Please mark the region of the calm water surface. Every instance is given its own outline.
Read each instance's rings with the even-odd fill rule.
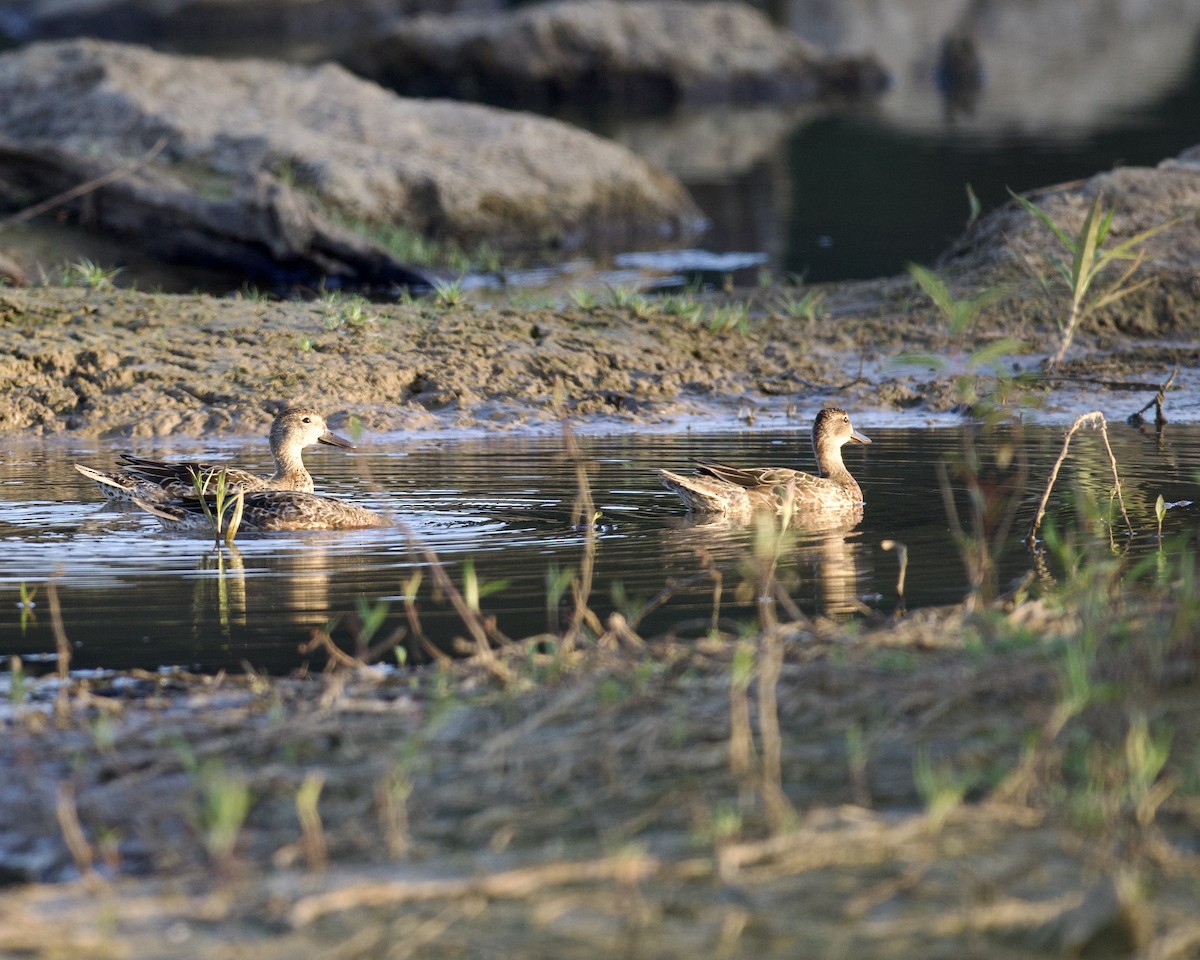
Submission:
[[[241,536],[236,557],[203,539],[168,534],[147,514],[102,505],[93,487],[70,467],[75,459],[104,466],[129,444],[60,440],[15,443],[3,455],[0,470],[0,655],[21,654],[32,670],[51,669],[54,643],[45,583],[55,577],[74,667],[126,668],[177,665],[208,671],[252,665],[278,674],[302,663],[296,647],[331,620],[340,619],[332,634],[344,647],[352,644],[345,620],[362,603],[390,605],[385,632],[403,624],[404,583],[424,564],[400,530]],[[443,441],[394,436],[366,439],[357,453],[312,450],[307,459],[322,492],[347,497],[401,518],[420,542],[436,550],[458,583],[469,560],[482,583],[504,583],[483,602],[507,636],[527,637],[559,622],[546,603],[548,575],[578,565],[585,536],[571,529],[574,475],[557,437],[512,437]],[[811,465],[806,430],[780,432],[645,434],[582,437],[595,499],[612,529],[599,537],[593,606],[601,616],[656,596],[667,584],[695,579],[710,557],[725,576],[721,613],[729,622],[754,620],[753,605],[737,600],[753,533],[741,527],[687,520],[676,497],[660,487],[652,470],[658,465],[684,468],[692,455],[750,464]],[[958,601],[966,590],[965,574],[946,521],[935,465],[962,450],[959,430],[884,429],[858,423],[875,443],[846,451],[867,498],[864,521],[850,532],[801,533],[785,555],[779,573],[804,610],[840,618],[891,612],[896,606],[897,557],[879,546],[885,538],[908,545],[908,608]],[[1200,501],[1200,427],[1171,427],[1161,437],[1117,425],[1111,430],[1135,529],[1134,551],[1154,551],[1154,499]],[[1028,428],[1025,435],[1031,473],[1019,521],[1003,557],[1002,582],[1020,576],[1031,564],[1020,539],[1062,441],[1060,428]],[[712,581],[706,578],[681,588],[643,622],[643,634],[702,635],[712,612]],[[1098,437],[1083,434],[1074,445],[1050,510],[1064,516],[1070,489],[1106,502],[1111,474]],[[266,442],[250,439],[214,444],[136,445],[143,455],[214,455],[267,472]],[[425,632],[446,646],[463,631],[457,617],[431,594],[427,575],[417,594]],[[1169,510],[1164,532],[1169,537],[1194,534],[1199,506]],[[18,603],[20,584],[37,590],[32,616],[23,615]]]

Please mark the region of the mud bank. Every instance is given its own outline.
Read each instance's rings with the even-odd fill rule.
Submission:
[[[1039,372],[1039,359],[1052,351],[1057,335],[1044,302],[1017,296],[999,305],[964,337],[951,337],[930,303],[904,278],[832,289],[820,316],[796,319],[784,311],[793,291],[756,291],[750,298],[744,331],[711,332],[703,320],[611,307],[526,310],[468,304],[357,305],[347,302],[287,303],[52,287],[0,290],[0,433],[148,436],[262,433],[279,407],[294,402],[316,403],[339,425],[354,417],[367,431],[539,429],[567,413],[580,422],[645,428],[697,422],[732,425],[810,412],[824,402],[930,420],[955,414],[962,400],[958,377],[975,369],[974,352],[1003,337],[1021,338],[1034,352],[995,358],[1005,376],[1025,371],[1031,378],[1024,395],[1038,404],[1029,414],[1065,422],[1086,407],[1120,419],[1142,406],[1177,367],[1181,370],[1167,404],[1168,418],[1200,420],[1194,309],[1176,312],[1171,325],[1138,326],[1136,302],[1079,335],[1067,363],[1052,380]]]

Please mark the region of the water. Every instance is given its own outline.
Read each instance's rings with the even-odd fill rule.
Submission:
[[[413,573],[425,573],[416,595],[424,632],[445,649],[466,632],[449,607],[432,596],[426,563],[401,530],[239,536],[237,554],[217,551],[207,540],[168,534],[149,515],[103,505],[70,463],[109,464],[125,445],[62,439],[15,442],[4,455],[0,484],[0,655],[21,654],[31,670],[51,669],[54,640],[46,581],[54,578],[75,667],[124,668],[176,665],[206,671],[252,667],[277,674],[304,662],[296,647],[334,619],[333,637],[345,648],[353,647],[348,620],[364,605],[387,604],[389,613],[377,640],[404,624],[403,599]],[[315,449],[307,459],[323,490],[402,517],[416,540],[437,552],[455,582],[462,584],[468,560],[485,589],[484,608],[508,637],[525,638],[560,624],[560,614],[546,612],[547,574],[579,566],[585,537],[571,528],[574,474],[556,436],[434,440],[394,436],[367,440],[356,454]],[[713,580],[704,572],[710,560],[723,575],[722,617],[729,628],[754,621],[753,597],[741,588],[754,534],[744,527],[687,521],[675,496],[658,485],[655,466],[685,468],[688,457],[700,455],[743,463],[809,463],[807,439],[799,432],[643,434],[581,437],[595,499],[611,529],[599,536],[592,606],[602,618],[679,586],[639,627],[649,637],[673,629],[682,639],[704,634],[712,618]],[[935,464],[961,450],[960,431],[875,428],[868,419],[858,425],[875,443],[846,452],[868,500],[863,522],[852,531],[799,535],[780,561],[779,576],[804,611],[839,618],[886,616],[897,607],[897,558],[879,545],[886,538],[908,546],[907,608],[959,601],[967,589],[963,566],[948,531]],[[1163,438],[1114,424],[1112,431],[1139,553],[1155,550],[1153,500],[1199,499],[1200,428],[1169,426]],[[1020,576],[1032,565],[1020,539],[1061,442],[1061,429],[1029,428],[1024,439],[1031,470],[1021,514],[1001,557],[1001,584]],[[1096,435],[1079,436],[1051,504],[1051,515],[1066,516],[1066,492],[1077,487],[1106,502],[1110,468]],[[212,453],[260,470],[269,467],[263,440],[137,449],[143,455]],[[1195,530],[1197,506],[1169,510],[1163,533],[1170,539]],[[18,608],[20,584],[36,591],[32,612]],[[421,654],[411,635],[399,643]]]

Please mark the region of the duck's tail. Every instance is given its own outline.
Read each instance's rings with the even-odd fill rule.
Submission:
[[[683,476],[661,468],[658,474],[664,486],[679,495],[690,511],[731,515],[737,515],[749,512],[751,506],[745,490],[715,478],[706,476]]]
[[[74,463],[75,469],[83,475],[97,484],[101,492],[106,498],[114,500],[132,501],[135,491],[136,484],[119,474],[99,471],[79,463]]]

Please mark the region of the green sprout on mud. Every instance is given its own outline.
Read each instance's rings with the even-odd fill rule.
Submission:
[[[665,316],[678,316],[691,323],[696,323],[703,311],[703,306],[695,301],[693,296],[687,293],[667,294],[662,297],[659,303],[659,311]]]
[[[463,301],[465,292],[463,286],[462,278],[453,281],[435,280],[433,285],[437,304],[441,306],[454,306],[459,304]]]
[[[619,286],[610,288],[609,297],[611,305],[616,309],[628,311],[632,316],[638,319],[644,319],[653,312],[654,299],[632,288]]]
[[[707,324],[709,330],[714,333],[726,333],[730,332],[747,333],[749,329],[749,309],[747,305],[742,303],[710,308]]]
[[[1174,789],[1176,785],[1172,778],[1158,779],[1170,755],[1171,736],[1169,730],[1156,736],[1150,733],[1145,715],[1137,712],[1131,719],[1125,742],[1125,760],[1128,778],[1129,799],[1133,805],[1136,821],[1143,826],[1149,826],[1154,820],[1158,809]]]
[[[121,267],[105,268],[86,257],[65,265],[62,271],[62,286],[82,286],[97,290],[107,290],[113,288],[115,278],[124,271]]]
[[[574,289],[569,293],[568,298],[573,305],[578,309],[589,312],[595,309],[599,303],[599,299],[595,291],[582,287]]]
[[[251,803],[251,795],[248,780],[244,775],[228,771],[220,760],[210,760],[200,765],[196,773],[197,782],[201,795],[200,823],[204,833],[204,846],[213,862],[219,865],[229,865]]]
[[[271,298],[269,293],[260,290],[255,286],[245,281],[237,292],[234,297],[248,302],[259,303],[269,302]]]
[[[1003,297],[1004,291],[999,288],[987,289],[974,297],[955,299],[944,281],[930,270],[916,263],[909,263],[907,267],[909,274],[921,289],[931,300],[945,321],[950,337],[961,345],[963,337],[977,321],[983,310]]]
[[[1131,283],[1131,278],[1144,260],[1144,251],[1137,249],[1148,239],[1179,222],[1177,218],[1140,232],[1113,246],[1105,248],[1116,208],[1103,210],[1099,195],[1093,202],[1078,233],[1072,237],[1046,213],[1028,199],[1010,190],[1010,194],[1024,208],[1052,231],[1068,255],[1067,259],[1053,254],[1049,259],[1056,275],[1065,287],[1070,299],[1067,317],[1062,326],[1062,342],[1048,365],[1052,369],[1061,364],[1070,346],[1078,324],[1090,313],[1107,306],[1150,283],[1151,277]],[[1092,287],[1098,276],[1109,267],[1120,262],[1128,263],[1112,283],[1098,293],[1092,293]]]
[[[244,490],[240,486],[233,490],[228,480],[227,470],[215,468],[207,471],[198,471],[192,468],[193,485],[203,512],[218,542],[223,538],[227,545],[232,546],[241,522],[244,505]],[[207,498],[212,490],[212,504]]]
[[[22,659],[18,656],[13,656],[10,661],[9,702],[14,707],[19,707],[24,704],[26,693],[26,681]]]
[[[803,319],[811,323],[825,316],[828,312],[823,303],[827,295],[825,290],[808,289],[800,297],[783,297],[779,303],[786,315],[794,319]]]
[[[325,775],[310,770],[296,791],[295,798],[295,806],[302,833],[302,844],[306,861],[311,870],[323,870],[328,862],[327,844],[319,810],[319,798],[325,784]]]
[[[958,773],[947,763],[933,764],[928,748],[920,748],[915,752],[913,763],[914,784],[925,806],[927,822],[932,832],[938,832],[952,812],[960,806],[971,784],[971,779]]]
[[[325,329],[330,331],[343,327],[358,329],[378,319],[370,309],[370,302],[360,295],[345,295],[338,292],[328,292],[323,299],[328,308],[324,323]]]

